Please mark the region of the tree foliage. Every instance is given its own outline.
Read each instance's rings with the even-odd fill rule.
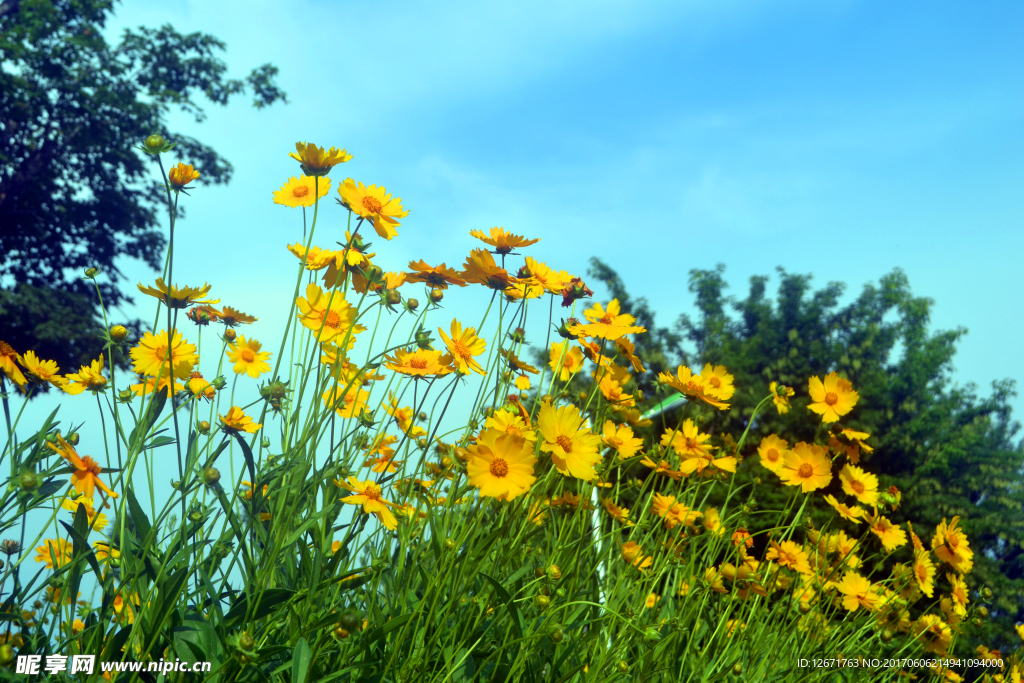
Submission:
[[[1012,626],[1024,616],[1024,442],[1016,438],[1020,425],[1013,420],[1009,401],[1016,395],[1013,380],[996,381],[989,396],[980,396],[974,385],[959,386],[951,379],[956,343],[967,330],[929,332],[931,299],[913,296],[906,274],[897,269],[868,286],[850,304],[841,304],[844,285],[835,282],[813,291],[810,276],[778,271],[778,291],[773,301],[768,295],[768,276],[753,276],[746,298],[727,297],[724,268],[690,271],[689,290],[695,297],[696,315],[683,315],[670,327],[658,327],[647,300],[631,298],[622,279],[609,266],[594,258],[591,273],[649,333],[636,336],[637,351],[648,371],[636,378],[645,395],[669,394],[657,383],[657,372],[673,372],[678,365],[724,364],[734,376],[737,389],[729,410],[712,417],[714,432],[737,433],[746,425],[758,401],[768,394],[771,381],[796,388],[792,411],[782,416],[770,409],[757,415],[744,449],[740,477],[769,476],[752,456],[761,437],[774,433],[811,442],[822,427],[818,416],[808,411],[807,378],[835,371],[850,380],[861,396],[858,405],[842,425],[870,433],[875,452],[861,455],[866,468],[880,477],[880,489],[895,485],[902,491],[902,506],[889,517],[895,522],[913,518],[931,526],[917,531],[928,542],[935,524],[959,514],[976,556],[967,584],[976,591],[987,585],[996,594],[992,621],[980,631],[984,644],[1010,645],[1018,640]],[[838,493],[837,481],[825,492]],[[674,424],[670,414],[663,424]]]
[[[135,149],[147,135],[161,132],[178,144],[172,153],[201,171],[200,183],[228,183],[233,172],[230,163],[195,138],[166,132],[166,117],[174,108],[192,115],[198,123],[205,118],[202,99],[225,106],[231,97],[252,90],[256,108],[287,99],[274,81],[278,69],[268,63],[255,69],[244,79],[227,78],[227,65],[216,56],[226,45],[203,33],[179,34],[169,25],[125,31],[117,45],[110,45],[100,32],[113,11],[113,0],[6,0],[0,4],[0,240],[0,310],[4,339],[20,352],[31,349],[44,358],[56,360],[63,371],[73,371],[99,354],[102,330],[92,283],[81,278],[83,270],[92,266],[102,271],[100,290],[108,309],[131,299],[119,286],[118,258],[131,257],[158,269],[166,242],[159,225],[162,185],[151,180],[150,158]]]

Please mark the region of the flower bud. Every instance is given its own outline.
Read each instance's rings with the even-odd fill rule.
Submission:
[[[562,642],[564,638],[564,633],[561,628],[557,628],[551,633],[550,637],[553,642],[557,644]]]
[[[210,486],[214,486],[218,483],[221,477],[219,470],[211,466],[206,468],[203,472],[203,479],[204,483]]]
[[[443,456],[440,461],[441,466],[446,469],[450,468],[452,466],[453,462],[449,456]]]
[[[77,446],[80,441],[80,437],[78,433],[71,433],[66,439],[67,443],[73,446]]]
[[[978,607],[977,612],[978,616],[985,620],[989,615],[989,611],[987,607],[983,605]]]
[[[535,571],[535,577],[538,578],[543,578],[546,574],[545,569],[541,567],[537,567]]]
[[[437,304],[443,299],[444,295],[444,291],[439,288],[432,288],[429,293],[429,298],[431,302]]]
[[[0,646],[0,664],[5,665],[9,664],[15,660],[15,650],[11,644],[8,643]]]
[[[417,310],[419,306],[419,301],[414,298],[409,298],[406,302],[409,312],[413,312]]]
[[[255,642],[253,638],[249,635],[244,632],[240,636],[238,642],[241,649],[246,650],[252,650],[255,646]]]
[[[189,514],[189,519],[193,522],[198,522],[202,521],[204,516],[202,511],[198,509],[193,509]]]
[[[39,477],[33,472],[26,472],[20,476],[19,484],[24,491],[29,492],[36,490],[40,486]]]
[[[572,333],[569,328],[579,324],[579,320],[575,318],[570,318],[567,320],[563,319],[558,329],[559,335],[568,340],[577,340],[579,336]]]
[[[198,431],[203,434],[209,433],[211,426],[209,422],[204,420],[198,424]]]
[[[426,350],[431,348],[432,339],[431,339],[429,330],[420,329],[415,336],[415,342],[420,349]]]
[[[743,672],[743,668],[741,663],[738,662],[733,665],[732,670],[733,675],[740,676]]]
[[[450,538],[446,538],[445,543],[444,541],[445,547],[449,550],[454,550],[457,544],[454,540]]]
[[[809,603],[802,601],[799,604],[798,608],[801,614],[807,614],[811,611],[811,607]]]
[[[119,390],[117,400],[118,402],[126,404],[131,402],[134,397],[134,393],[129,389],[124,389],[120,391]]]
[[[560,569],[557,565],[553,564],[547,567],[546,572],[548,579],[555,581],[559,580],[562,575]]]
[[[84,276],[89,279],[94,279],[99,275],[100,271],[94,267],[89,267],[84,272]]]
[[[340,625],[347,630],[357,630],[361,622],[359,613],[352,611],[347,611],[341,616]]]
[[[231,328],[226,328],[224,334],[224,339],[229,342],[234,342],[237,336],[235,331]]]
[[[629,664],[624,660],[619,660],[616,665],[616,669],[620,672],[625,674],[629,672],[630,668]]]
[[[427,448],[429,444],[428,440],[424,437],[419,437],[416,442],[418,447],[422,449]]]
[[[358,419],[362,426],[368,429],[374,426],[375,422],[372,414],[365,408],[359,412]]]
[[[518,327],[506,334],[513,343],[520,344],[525,341],[525,331],[522,327]]]
[[[981,593],[982,598],[986,600],[992,600],[993,596],[993,591],[987,586],[982,588]]]
[[[659,641],[662,637],[660,633],[656,628],[652,627],[648,627],[644,632],[644,639],[648,642],[654,643]]]
[[[271,447],[271,443],[270,439],[265,438],[261,440],[261,448],[265,449],[269,449]]]
[[[147,137],[144,142],[144,146],[147,152],[154,155],[158,154],[163,151],[166,144],[165,138],[158,134],[154,134]]]
[[[340,626],[338,626],[333,629],[333,634],[337,639],[342,640],[348,638],[351,632]]]
[[[128,337],[128,329],[122,325],[114,325],[109,328],[109,333],[110,339],[116,343],[121,343]]]
[[[402,299],[401,294],[399,291],[393,289],[385,291],[384,298],[385,302],[388,306],[397,305],[401,303]]]
[[[893,639],[894,635],[892,631],[887,628],[882,631],[880,638],[883,643],[889,643]]]
[[[545,595],[538,595],[535,599],[535,603],[538,609],[545,609],[549,606],[551,601],[549,597]]]

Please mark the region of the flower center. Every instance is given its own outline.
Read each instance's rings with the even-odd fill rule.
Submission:
[[[94,475],[100,475],[103,469],[89,456],[85,456],[81,458],[83,466],[82,469],[87,471]]]
[[[721,386],[721,381],[719,377],[711,377],[708,381],[712,386],[716,388],[720,388]]]
[[[462,358],[467,359],[471,357],[472,355],[462,340],[453,340],[453,350],[456,355]]]
[[[865,486],[861,481],[857,480],[853,480],[850,484],[850,486],[856,494],[861,495],[865,492]]]
[[[240,356],[244,361],[252,363],[255,359],[255,353],[251,349],[245,348],[240,352]]]
[[[810,478],[814,473],[813,466],[809,463],[802,463],[798,470],[798,475],[802,478]]]
[[[375,213],[380,213],[381,209],[383,208],[381,203],[375,198],[370,196],[367,196],[362,198],[362,205],[368,212]]]
[[[306,186],[298,186],[293,189],[293,196],[297,198],[306,197],[309,193],[309,188]]]
[[[494,458],[490,465],[490,471],[493,476],[501,478],[507,476],[509,470],[507,462],[501,458]]]
[[[567,369],[571,371],[574,365],[573,359],[567,355],[563,360],[562,364],[563,368]]]
[[[420,358],[415,358],[410,361],[410,367],[422,370],[426,369],[428,365],[428,361],[424,359]]]
[[[366,487],[363,493],[368,499],[375,500],[380,500],[381,494],[381,488],[374,483],[369,483]]]
[[[324,321],[324,324],[328,327],[335,329],[337,329],[340,327],[341,321],[339,316],[335,310],[329,310],[326,314]]]
[[[697,449],[698,445],[696,440],[692,438],[686,437],[685,439],[686,449]]]
[[[557,444],[563,449],[565,453],[572,453],[572,442],[569,437],[563,435],[559,435],[556,440]]]
[[[921,564],[916,567],[917,571],[917,576],[920,582],[922,583],[926,582],[927,578],[927,569],[925,565]]]
[[[609,315],[604,315],[598,322],[602,324],[609,325],[613,323],[612,317]]]
[[[825,403],[831,406],[838,403],[838,395],[834,392],[828,392],[825,397]]]
[[[779,457],[779,453],[777,449],[772,448],[767,451],[766,456],[768,460],[774,462],[778,461]]]

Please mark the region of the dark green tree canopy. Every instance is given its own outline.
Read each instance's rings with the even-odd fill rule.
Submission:
[[[273,81],[278,69],[266,63],[241,80],[226,78],[227,66],[215,55],[226,47],[217,38],[199,33],[181,35],[170,26],[125,31],[117,46],[109,45],[100,32],[113,10],[113,0],[6,0],[0,4],[0,316],[3,339],[21,353],[31,349],[70,372],[99,354],[101,327],[93,284],[81,278],[84,268],[97,267],[102,273],[100,289],[108,307],[130,299],[119,287],[118,257],[132,257],[157,269],[166,242],[160,225],[162,183],[156,182],[152,159],[136,149],[149,134],[161,133],[178,145],[171,154],[201,171],[200,183],[228,183],[233,167],[213,149],[188,136],[166,133],[165,119],[173,107],[193,115],[198,123],[205,119],[201,99],[223,105],[233,96],[252,90],[256,108],[287,99]]]
[[[833,282],[815,292],[809,276],[778,271],[778,291],[774,301],[767,296],[768,276],[752,277],[746,298],[727,297],[724,268],[690,271],[689,287],[698,309],[694,316],[683,315],[670,327],[659,327],[646,299],[630,297],[623,281],[609,266],[594,258],[590,272],[648,332],[635,337],[637,351],[647,371],[636,379],[647,396],[667,396],[671,392],[657,382],[657,372],[674,372],[679,363],[699,368],[706,362],[725,365],[734,376],[737,390],[728,411],[706,411],[703,432],[738,434],[745,428],[757,403],[768,394],[772,380],[796,389],[790,412],[781,416],[772,408],[758,414],[741,455],[748,456],[737,472],[740,477],[768,476],[757,462],[756,446],[763,437],[774,432],[794,441],[813,441],[821,428],[821,419],[808,410],[807,378],[835,371],[852,382],[861,397],[853,412],[842,420],[843,426],[870,433],[874,453],[861,455],[864,468],[880,477],[880,489],[895,485],[903,494],[901,507],[889,516],[896,523],[910,518],[927,544],[938,522],[959,515],[975,555],[974,571],[966,577],[970,588],[990,587],[997,597],[992,621],[975,633],[976,643],[1010,646],[1018,640],[1012,625],[1024,618],[1024,448],[1009,402],[1016,394],[1011,379],[995,383],[989,397],[979,396],[974,385],[958,386],[951,379],[956,343],[967,330],[929,332],[931,299],[913,296],[906,275],[899,269],[866,286],[855,300],[842,306],[843,284]],[[679,417],[669,414],[648,430],[656,440],[664,426],[677,424]],[[838,482],[824,492],[839,493]],[[899,550],[909,558],[909,547]],[[817,516],[832,514],[823,508]]]

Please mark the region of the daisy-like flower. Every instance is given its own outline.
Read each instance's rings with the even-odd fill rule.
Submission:
[[[407,282],[412,283],[422,282],[433,288],[444,290],[450,285],[463,287],[468,286],[455,269],[449,268],[443,263],[437,266],[430,266],[422,260],[408,263],[412,272],[407,273]]]
[[[569,349],[569,341],[567,340],[560,343],[554,342],[550,345],[549,360],[549,365],[553,372],[557,372],[559,381],[563,382],[567,382],[573,374],[577,373],[583,364],[583,353],[579,348],[574,346]]]
[[[65,497],[62,502],[62,508],[76,515],[79,505],[85,509],[89,526],[93,530],[100,532],[107,526],[107,517],[101,513],[97,515],[92,497],[81,496],[75,500]]]
[[[542,451],[550,453],[553,464],[560,473],[589,481],[597,476],[595,465],[601,461],[601,455],[598,450],[601,440],[600,436],[591,433],[589,429],[583,426],[584,420],[575,405],[571,405],[555,408],[549,403],[544,403],[540,410],[537,422],[543,440],[540,447]]]
[[[18,355],[18,360],[28,373],[28,377],[34,381],[41,383],[48,383],[58,388],[62,388],[67,384],[67,380],[59,375],[59,368],[55,361],[43,361],[39,359],[33,351],[29,350],[24,355]]]
[[[926,650],[941,655],[945,655],[952,641],[952,630],[946,622],[936,615],[932,614],[927,614],[922,616],[915,622],[913,630],[916,636],[922,643]]]
[[[304,174],[308,176],[326,176],[335,165],[349,161],[353,157],[344,149],[338,149],[333,146],[328,150],[310,143],[300,143],[296,142],[297,153],[289,153],[289,156],[299,162]]]
[[[700,433],[698,428],[692,419],[686,419],[679,429],[664,432],[660,440],[661,447],[666,447],[671,445],[676,454],[682,457],[698,457],[709,453],[714,448],[706,442],[710,439],[710,434]]]
[[[24,391],[27,381],[23,374],[16,364],[16,360],[20,355],[6,342],[0,340],[0,370],[20,388]]]
[[[82,365],[78,373],[68,373],[64,377],[67,383],[62,387],[65,392],[72,395],[78,395],[87,389],[94,392],[100,392],[104,390],[107,384],[107,380],[102,373],[104,366],[104,357],[101,355],[88,365]]]
[[[468,458],[466,466],[470,484],[480,489],[479,494],[484,497],[491,497],[501,500],[512,500],[528,491],[536,479],[534,475],[534,466],[537,460],[533,453],[533,446],[523,438],[492,429],[486,429],[474,444],[467,448]]]
[[[313,206],[317,198],[322,198],[329,192],[331,183],[329,178],[318,179],[312,176],[303,176],[299,178],[292,177],[277,191],[273,193],[273,203],[295,208]]]
[[[234,327],[240,324],[250,324],[258,320],[258,318],[248,315],[229,306],[224,306],[219,312],[217,320],[222,323],[227,327]]]
[[[610,404],[610,408],[615,411],[620,411],[635,405],[635,400],[631,392],[626,392],[620,383],[607,374],[603,374],[599,384],[599,388],[606,401]]]
[[[632,365],[634,372],[641,373],[646,372],[640,360],[635,354],[635,346],[633,342],[628,339],[628,337],[622,336],[615,340],[616,345],[626,360]]]
[[[171,186],[176,192],[185,189],[191,189],[186,187],[190,182],[200,177],[200,172],[195,170],[191,164],[178,163],[168,171],[168,179]]]
[[[859,502],[865,505],[876,506],[878,501],[878,480],[875,475],[865,472],[855,465],[848,464],[843,467],[839,474],[843,489],[848,495],[855,496]]]
[[[531,383],[529,377],[526,375],[520,375],[516,377],[514,382],[514,386],[521,391],[528,391],[531,387]]]
[[[106,563],[111,558],[118,559],[121,554],[118,548],[114,547],[112,548],[109,543],[102,541],[96,541],[93,545],[95,558],[100,562]]]
[[[807,407],[812,411],[821,415],[823,423],[830,423],[838,421],[840,417],[849,413],[857,403],[859,396],[848,380],[840,378],[836,372],[832,372],[825,377],[824,382],[816,376],[809,378],[809,391],[812,402]]]
[[[511,349],[500,349],[500,355],[506,359],[506,361],[511,369],[516,372],[534,374],[538,374],[538,369],[521,360]]]
[[[512,285],[515,280],[504,268],[500,268],[495,262],[491,253],[483,249],[474,249],[464,263],[464,270],[459,274],[462,280],[468,283],[475,283],[483,285],[489,288],[501,291]]]
[[[719,398],[719,394],[725,393],[716,390],[706,382],[706,378],[702,375],[694,375],[689,367],[680,365],[675,376],[667,373],[659,373],[659,382],[666,384],[675,389],[692,401],[700,401],[719,409],[724,410],[730,408],[727,402],[728,398]]]
[[[635,318],[628,314],[620,314],[620,305],[617,299],[613,299],[608,305],[607,310],[599,302],[595,302],[592,307],[585,310],[583,315],[590,323],[575,325],[568,330],[573,334],[579,336],[584,336],[615,340],[626,334],[632,334],[645,332],[646,328],[633,325]]]
[[[970,573],[973,566],[973,552],[969,547],[969,543],[965,533],[959,527],[959,516],[955,516],[947,526],[945,518],[937,527],[931,542],[931,546],[937,557],[951,566],[957,571],[962,574]]]
[[[769,391],[772,395],[773,403],[779,414],[786,414],[791,408],[789,400],[795,393],[794,389],[790,387],[780,385],[774,381],[770,383]]]
[[[628,541],[622,545],[621,550],[623,559],[628,563],[635,567],[642,572],[646,571],[653,563],[653,557],[643,555],[642,546],[633,541]]]
[[[222,424],[222,429],[229,433],[254,433],[262,427],[262,424],[254,423],[252,418],[244,413],[240,407],[236,406],[232,406],[226,415],[218,416]]]
[[[154,391],[166,391],[170,395],[174,395],[185,388],[184,384],[174,379],[172,388],[170,378],[161,376],[158,381],[156,377],[147,377],[139,376],[137,383],[129,385],[130,390],[137,396],[143,396],[148,395]]]
[[[835,584],[838,591],[844,595],[842,605],[849,611],[854,611],[862,607],[869,611],[874,611],[878,609],[881,599],[876,587],[873,586],[870,580],[852,571],[846,573],[841,580]]]
[[[634,457],[643,444],[643,440],[634,436],[633,430],[627,425],[618,425],[607,419],[602,430],[602,440],[605,445],[613,448],[616,452],[618,459],[625,460]]]
[[[198,360],[195,346],[183,339],[180,331],[175,330],[169,341],[167,331],[163,330],[155,335],[148,331],[130,351],[134,370],[140,375],[165,378],[187,379]]]
[[[601,501],[603,506],[606,511],[612,518],[621,523],[632,527],[633,523],[629,519],[630,510],[627,508],[618,506],[615,502],[608,498],[603,498]]]
[[[912,566],[914,578],[918,586],[923,594],[930,598],[934,595],[934,585],[935,567],[927,550],[916,550],[914,554],[914,561]]]
[[[494,412],[485,422],[485,429],[513,435],[524,439],[532,444],[537,441],[537,434],[522,416],[518,415],[508,408],[504,408]]]
[[[303,262],[306,270],[315,271],[322,270],[335,262],[338,252],[330,250],[326,250],[316,246],[310,246],[308,249],[299,242],[287,246],[287,249]]]
[[[155,282],[156,287],[143,286],[140,282],[137,286],[140,292],[156,298],[172,309],[184,309],[194,304],[207,304],[211,305],[219,303],[220,299],[210,299],[206,298],[212,286],[207,283],[200,287],[184,287],[168,286],[161,278],[157,278]]]
[[[781,567],[787,567],[801,574],[811,574],[812,570],[810,566],[807,553],[796,543],[792,541],[783,541],[779,543],[771,541],[769,550],[765,558],[770,561],[775,560]]]
[[[824,500],[836,510],[843,518],[856,523],[863,521],[864,509],[858,506],[849,506],[840,502],[832,495],[825,495]]]
[[[336,480],[335,484],[355,494],[339,499],[345,504],[361,505],[364,513],[374,514],[386,529],[394,531],[397,527],[397,519],[389,508],[395,505],[382,497],[383,493],[379,485],[372,481],[359,481],[354,477],[350,477],[345,481]]]
[[[880,540],[886,551],[891,552],[897,548],[906,544],[907,540],[907,534],[897,525],[892,524],[890,520],[883,516],[866,513],[864,518],[870,523],[870,529]]]
[[[202,397],[208,400],[212,400],[216,393],[216,388],[207,381],[205,379],[201,373],[197,371],[193,371],[186,385],[193,397],[198,398]]]
[[[271,369],[267,361],[272,353],[261,351],[262,344],[254,339],[247,340],[243,335],[239,335],[235,342],[228,345],[227,356],[234,365],[233,369],[236,374],[246,373],[251,377],[256,378]]]
[[[663,459],[656,463],[649,457],[645,456],[640,462],[640,464],[649,468],[655,470],[655,474],[661,474],[669,477],[676,481],[682,479],[683,473],[673,470],[671,465],[667,461]]]
[[[720,401],[725,401],[730,399],[736,391],[733,384],[734,376],[728,373],[726,367],[722,365],[716,366],[707,363],[701,371],[700,378],[707,387],[705,391]]]
[[[827,486],[832,480],[831,463],[824,448],[819,446],[800,442],[794,446],[792,450],[784,456],[780,477],[786,485],[801,486],[804,494]]]
[[[502,254],[508,254],[512,253],[514,249],[521,248],[532,245],[540,241],[540,239],[528,239],[521,236],[512,234],[501,227],[491,227],[489,236],[481,230],[474,230],[470,231],[470,235],[493,247],[495,253]]]
[[[670,496],[654,493],[652,497],[652,510],[660,517],[664,519],[664,524],[667,529],[671,529],[680,524],[688,526],[693,524],[702,516],[701,512],[692,510],[678,502],[675,496]]]
[[[481,374],[486,374],[474,357],[482,354],[486,347],[486,342],[477,336],[475,328],[464,328],[456,319],[451,322],[451,338],[446,334],[442,328],[437,328],[459,372],[464,375],[468,375],[471,370]]]
[[[36,553],[35,562],[45,562],[47,569],[60,568],[72,560],[72,546],[66,539],[45,539],[43,545],[36,548]]]
[[[542,262],[537,261],[531,257],[526,256],[524,269],[520,273],[520,278],[527,278],[542,287],[545,292],[552,294],[561,294],[572,277],[565,271],[555,271]]]
[[[854,464],[858,464],[860,457],[860,451],[862,450],[866,453],[872,453],[874,448],[865,443],[866,439],[870,437],[869,433],[861,432],[850,429],[842,429],[837,438],[833,436],[830,440],[830,447],[837,453],[844,450],[850,462]]]
[[[73,471],[70,481],[75,490],[89,498],[93,498],[95,489],[100,488],[104,493],[116,499],[119,495],[111,490],[98,476],[103,473],[103,469],[89,456],[79,457],[73,446],[69,445],[58,433],[57,437],[58,445],[47,442],[48,447],[63,458],[71,465]]]
[[[401,348],[396,351],[394,357],[385,355],[385,367],[394,371],[417,378],[431,376],[442,376],[453,371],[451,356],[433,349],[417,349],[413,353]]]
[[[337,383],[332,389],[328,389],[322,396],[324,402],[329,408],[333,408],[340,417],[348,419],[357,416],[368,407],[366,402],[369,397],[369,392],[361,389],[361,385],[357,383],[347,388],[347,383]]]
[[[951,586],[951,596],[953,603],[953,609],[955,614],[961,617],[965,616],[967,612],[967,605],[969,601],[969,590],[962,576],[960,575],[947,573],[946,577]]]
[[[303,325],[316,333],[316,340],[322,343],[331,342],[339,345],[346,344],[346,349],[351,349],[355,341],[355,335],[366,330],[365,326],[355,323],[357,312],[349,303],[340,291],[333,290],[327,294],[317,285],[311,283],[307,285],[306,298],[300,297],[295,300],[299,309],[298,317]]]
[[[758,452],[760,459],[760,464],[776,474],[780,474],[782,469],[784,456],[789,452],[789,445],[787,441],[774,434],[772,434],[763,438],[758,447]]]
[[[345,206],[355,213],[363,218],[371,221],[374,228],[379,236],[389,240],[398,235],[396,228],[400,224],[399,220],[408,216],[409,210],[403,210],[400,198],[389,195],[384,187],[374,185],[366,186],[348,177],[338,189]]]

